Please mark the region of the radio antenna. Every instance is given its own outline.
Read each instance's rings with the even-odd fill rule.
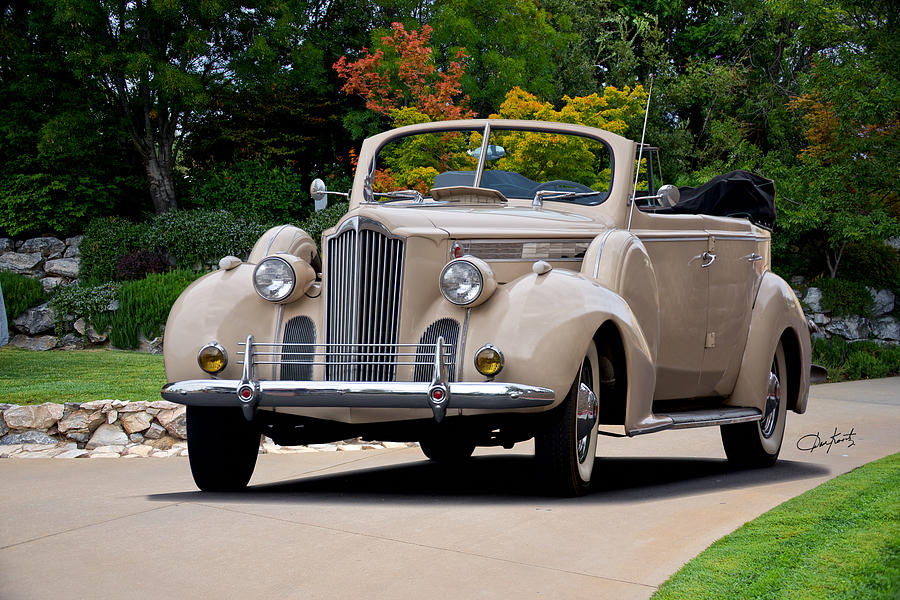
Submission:
[[[654,76],[651,72],[650,77],[650,82],[646,107],[640,144],[637,164],[635,178],[630,205],[627,226],[626,230],[630,230],[631,226],[632,218],[636,197],[637,186],[639,177],[646,130],[653,84]]]

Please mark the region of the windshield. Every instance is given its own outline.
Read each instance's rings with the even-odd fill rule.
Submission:
[[[573,134],[543,131],[498,129],[492,130],[485,146],[482,131],[458,130],[416,134],[392,140],[382,147],[376,156],[373,177],[373,188],[376,195],[413,189],[426,197],[432,196],[431,189],[461,186],[478,187],[496,190],[509,199],[534,199],[537,193],[546,201],[561,201],[592,205],[601,203],[607,198],[611,182],[612,164],[610,149],[601,140]],[[479,159],[484,148],[485,156],[482,177],[477,182]]]

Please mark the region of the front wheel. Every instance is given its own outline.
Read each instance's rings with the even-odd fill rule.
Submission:
[[[768,378],[765,407],[761,421],[722,426],[720,430],[726,456],[731,463],[744,468],[766,467],[774,465],[777,460],[783,440],[786,416],[786,394],[788,387],[788,375],[783,345],[779,342],[774,355]]]
[[[595,459],[598,435],[599,402],[594,392],[599,385],[599,361],[596,346],[591,341],[566,400],[548,416],[551,420],[545,429],[535,437],[535,452],[542,478],[550,492],[564,496],[577,496],[586,493],[590,486]]]
[[[188,406],[186,412],[189,459],[194,480],[199,489],[206,492],[221,492],[238,491],[244,489],[252,476],[259,450],[260,434],[243,416],[241,409],[237,408],[204,407]]]

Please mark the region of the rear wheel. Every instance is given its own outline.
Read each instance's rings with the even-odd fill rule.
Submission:
[[[550,421],[546,429],[535,437],[535,452],[542,478],[549,491],[557,495],[576,496],[588,491],[592,478],[598,435],[599,402],[594,392],[598,389],[599,377],[598,352],[592,340],[587,350],[568,396],[561,406],[548,415]]]
[[[786,394],[788,387],[788,375],[783,345],[779,342],[774,355],[768,378],[765,407],[761,421],[721,426],[721,435],[726,455],[729,461],[738,466],[749,468],[773,466],[777,460],[783,440],[786,416]]]
[[[204,407],[188,406],[186,412],[189,459],[193,477],[196,484],[202,491],[213,492],[239,491],[245,488],[253,473],[259,450],[260,434],[243,416],[241,409],[237,408]]]

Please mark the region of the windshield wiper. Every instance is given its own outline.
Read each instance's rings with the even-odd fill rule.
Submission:
[[[570,199],[591,196],[604,193],[599,191],[583,192],[570,192],[554,190],[540,190],[535,193],[532,203],[533,208],[540,208],[542,205],[545,199],[553,200]]]

